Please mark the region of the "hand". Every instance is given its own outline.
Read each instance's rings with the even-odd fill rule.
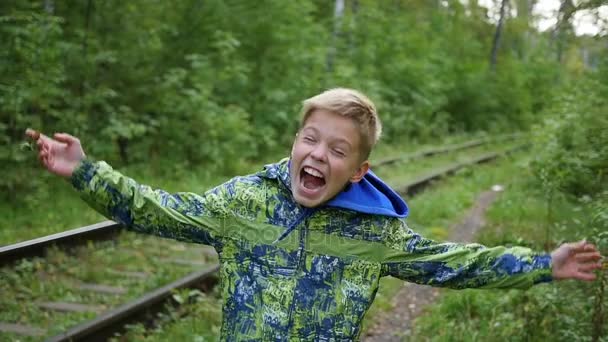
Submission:
[[[65,177],[70,177],[78,165],[81,160],[85,158],[85,154],[81,146],[79,139],[68,134],[64,133],[55,133],[53,139],[29,128],[24,133],[36,142],[39,151],[38,158],[46,169],[55,174]]]
[[[580,242],[563,244],[551,253],[553,266],[552,275],[555,280],[568,279],[575,279],[587,281],[593,281],[596,277],[593,271],[602,267],[601,262],[602,257],[594,245],[581,240]]]

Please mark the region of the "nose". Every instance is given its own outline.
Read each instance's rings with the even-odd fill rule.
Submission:
[[[327,158],[327,146],[324,144],[319,143],[321,144],[316,144],[313,150],[311,151],[310,156],[314,159],[321,162],[326,162]]]

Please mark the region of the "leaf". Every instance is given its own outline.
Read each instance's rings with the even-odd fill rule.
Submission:
[[[177,294],[173,294],[172,297],[177,303],[182,304],[184,303],[184,300],[182,296],[181,295],[176,293]]]

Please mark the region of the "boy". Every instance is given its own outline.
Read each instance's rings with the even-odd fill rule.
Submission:
[[[411,231],[404,222],[409,210],[404,201],[369,170],[368,155],[381,135],[381,125],[373,103],[359,92],[348,89],[332,89],[303,102],[301,126],[293,144],[290,158],[267,166],[256,174],[235,178],[201,195],[186,193],[171,194],[141,185],[113,170],[107,164],[87,159],[77,139],[67,134],[56,134],[52,139],[30,130],[26,133],[37,141],[40,160],[49,171],[68,178],[84,200],[97,210],[132,230],[185,241],[208,244],[215,247],[220,257],[221,290],[224,302],[221,334],[223,340],[358,340],[362,320],[377,292],[380,277],[390,275],[417,283],[456,288],[526,288],[536,283],[565,278],[593,280],[601,257],[593,245],[583,242],[563,245],[551,254],[535,253],[525,248],[486,247],[476,244],[435,243]]]

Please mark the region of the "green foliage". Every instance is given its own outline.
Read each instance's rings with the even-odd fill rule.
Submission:
[[[23,170],[34,164],[31,151],[20,148],[21,138],[24,132],[19,128],[36,125],[41,127],[58,116],[57,108],[61,102],[61,98],[65,93],[61,86],[65,76],[65,70],[59,62],[63,49],[57,38],[61,36],[60,20],[37,13],[18,13],[0,17],[0,43],[3,47],[0,52],[0,74],[3,75],[0,84],[0,152],[0,163],[9,166],[9,170]],[[8,172],[0,180],[0,193],[11,200],[15,200],[18,193],[23,193],[40,183],[31,179],[31,173],[21,172]],[[42,116],[43,111],[48,116]]]
[[[182,0],[170,2],[128,2],[113,0],[76,2],[6,1],[0,5],[0,42],[4,48],[0,52],[0,162],[8,168],[0,183],[1,196],[14,205],[35,205],[47,190],[30,152],[20,150],[25,127],[36,127],[47,133],[68,132],[80,137],[87,154],[118,166],[145,165],[158,174],[180,176],[176,170],[199,170],[201,177],[239,172],[246,160],[268,161],[267,155],[286,155],[297,127],[300,101],[326,88],[341,86],[358,88],[371,97],[382,115],[387,143],[414,140],[427,143],[447,134],[477,131],[501,131],[525,128],[537,120],[554,90],[570,71],[580,72],[582,63],[570,54],[567,63],[578,66],[563,70],[549,57],[551,40],[534,30],[523,18],[508,18],[496,72],[487,70],[494,25],[478,2],[380,1],[347,1],[343,15],[335,18],[333,2],[310,0],[291,2],[268,0],[254,3],[240,0]],[[592,61],[600,61],[598,43],[588,40],[574,41],[593,46]]]
[[[606,189],[606,174],[608,170],[608,117],[604,114],[608,104],[605,96],[607,85],[594,80],[590,79],[577,83],[559,96],[553,106],[548,109],[550,114],[543,124],[535,129],[536,135],[536,159],[532,165],[535,173],[545,189],[553,189],[577,196],[588,195],[593,195]]]
[[[170,155],[175,151],[180,151],[190,166],[201,164],[206,166],[210,172],[226,172],[233,173],[237,171],[239,162],[257,153],[250,134],[251,130],[248,124],[249,114],[242,108],[237,105],[222,106],[213,101],[211,96],[212,88],[205,80],[222,77],[222,72],[217,73],[210,67],[207,59],[198,55],[191,55],[186,57],[190,62],[189,69],[173,68],[160,78],[155,107],[159,113],[152,118],[157,123],[152,135],[153,139],[150,149],[150,155]]]
[[[604,322],[608,322],[608,261],[605,257],[602,261],[603,267],[601,272],[598,272],[598,280],[596,281],[595,288],[592,318],[592,341],[599,341],[603,337],[608,337],[608,325]],[[608,191],[603,191],[591,205],[592,209],[589,225],[592,229],[592,235],[590,241],[596,245],[600,251],[602,251],[604,256],[608,255]]]
[[[303,99],[333,85],[359,87],[378,104],[385,126],[387,142],[406,139],[431,140],[452,131],[521,128],[531,123],[538,112],[549,104],[549,96],[567,74],[546,57],[551,42],[521,18],[507,18],[505,40],[496,73],[486,71],[493,25],[487,18],[487,11],[477,3],[413,1],[348,1],[342,18],[335,19],[332,2],[313,0],[290,2],[267,0],[261,2],[180,0],[169,3],[112,1],[67,3],[52,1],[52,10],[39,1],[2,1],[0,84],[0,161],[9,168],[0,182],[3,195],[21,193],[36,186],[35,159],[20,147],[26,126],[41,128],[44,132],[67,131],[80,136],[89,155],[122,165],[152,162],[154,169],[166,167],[162,164],[193,166],[204,162],[208,173],[230,173],[239,167],[239,159],[265,159],[265,153],[287,152],[297,124],[298,103]],[[597,91],[591,102],[584,98],[586,90],[574,89],[576,99],[557,102],[546,113],[565,110],[563,106],[586,106],[575,110],[585,116],[589,128],[603,123],[601,110],[607,90]],[[583,160],[583,172],[597,172],[604,150],[598,155],[583,155],[577,159],[591,158],[595,166]],[[593,56],[599,68],[596,82],[606,78],[606,60]],[[559,121],[563,132],[572,118]],[[333,63],[328,63],[329,51],[335,51]],[[577,136],[584,137],[587,128],[582,127]],[[584,89],[597,88],[591,82]],[[594,54],[602,52],[597,43]]]

